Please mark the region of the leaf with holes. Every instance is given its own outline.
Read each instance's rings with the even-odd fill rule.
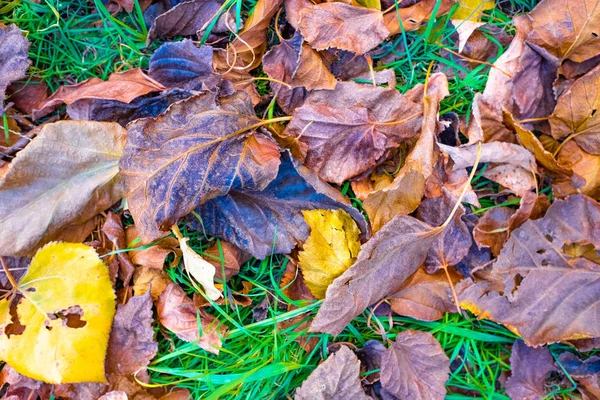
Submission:
[[[115,306],[115,297],[107,268],[92,248],[82,244],[60,243],[50,243],[36,253],[26,274],[22,277],[15,290],[15,296],[0,300],[0,358],[12,366],[17,372],[32,378],[52,383],[105,382],[104,363]]]

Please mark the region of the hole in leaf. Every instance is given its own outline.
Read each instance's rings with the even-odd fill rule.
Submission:
[[[88,322],[82,319],[83,315],[83,311],[80,306],[72,306],[67,309],[58,311],[54,313],[48,313],[48,316],[51,320],[60,319],[63,321],[63,326],[76,329],[85,327]]]
[[[413,24],[417,24],[419,22],[416,20],[411,18],[407,20],[409,21],[409,22]]]
[[[553,241],[553,237],[551,235],[547,234],[545,234],[546,241],[547,239],[548,241],[548,242],[552,243]]]
[[[36,289],[33,287],[29,287],[31,288],[26,289],[26,292],[36,292]]]
[[[20,323],[19,317],[17,312],[17,308],[22,298],[21,296],[16,296],[12,301],[10,305],[9,312],[11,319],[11,323],[6,326],[4,332],[9,339],[13,335],[20,335],[24,332],[26,327]]]
[[[542,259],[541,265],[543,266],[547,266],[549,264],[547,260],[545,258],[543,261]]]
[[[540,249],[535,253],[539,254],[543,254],[547,251],[544,249]]]
[[[591,113],[592,118],[593,117],[597,111],[596,109],[593,109]]]
[[[599,36],[598,33],[594,32],[592,32],[592,36],[597,37]]]
[[[512,290],[511,291],[512,294],[514,295],[524,278],[524,277],[519,274],[516,274],[513,279],[514,285]]]

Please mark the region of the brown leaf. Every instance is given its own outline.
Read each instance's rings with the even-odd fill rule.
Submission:
[[[232,277],[238,274],[242,265],[251,258],[249,254],[243,251],[236,246],[224,240],[220,240],[220,244],[215,242],[215,243],[205,250],[203,255],[206,261],[212,264],[216,268],[215,278],[227,281]],[[223,279],[223,269],[225,273],[225,279]]]
[[[402,8],[395,8],[384,15],[384,22],[391,35],[400,34],[404,31],[411,31],[419,29],[423,23],[432,18],[433,10],[438,4],[438,0],[427,0],[417,1],[413,4],[409,5],[409,1],[403,0],[398,6]],[[443,0],[439,3],[439,7],[436,16],[439,17],[449,12],[456,0]],[[408,7],[401,7],[404,3]],[[401,28],[399,20],[402,24]]]
[[[9,365],[5,363],[0,374],[0,386],[3,390],[2,400],[9,400],[36,399],[39,397],[41,399],[49,399],[51,394],[51,385],[24,376],[18,373]]]
[[[442,74],[434,74],[429,78],[427,93],[424,99],[423,116],[421,123],[421,133],[416,143],[402,167],[390,185],[368,196],[363,203],[364,208],[369,216],[374,231],[379,230],[397,214],[410,214],[418,207],[425,192],[426,182],[432,173],[436,160],[435,145],[437,134],[439,103],[448,93],[447,78]],[[418,85],[407,93],[418,94],[423,89]]]
[[[316,300],[306,285],[302,274],[296,264],[296,263],[290,260],[287,264],[281,279],[279,287],[282,289],[282,292],[285,296],[294,301],[303,300]],[[288,309],[292,308],[288,305]]]
[[[395,341],[382,356],[381,371],[381,380],[382,387],[395,396],[401,399],[443,400],[446,394],[445,385],[450,373],[450,362],[438,341],[428,332],[407,330],[398,334]]]
[[[570,178],[556,179],[553,182],[553,189],[557,197],[563,197],[568,194],[580,193],[585,194],[597,199],[600,198],[600,156],[587,153],[574,141],[569,141],[563,146],[558,155],[557,160],[563,166],[573,171],[574,176]]]
[[[256,116],[247,96],[241,92],[221,100],[219,105],[216,101],[216,95],[212,93],[203,93],[191,99],[171,106],[168,111],[156,118],[137,120],[128,126],[129,135],[124,155],[120,162],[122,173],[129,187],[128,203],[143,242],[147,243],[164,235],[161,231],[167,230],[179,219],[190,213],[194,208],[215,197],[224,195],[234,189],[262,190],[275,178],[279,164],[279,148],[271,137],[251,129],[252,125],[261,121]]]
[[[568,59],[577,62],[582,62],[600,53],[600,39],[597,35],[600,31],[600,4],[598,0],[544,0],[539,3],[530,13],[520,18],[526,20],[531,29],[527,36],[527,41],[543,48],[561,61]]]
[[[317,50],[325,50],[332,47],[352,52],[361,55],[376,47],[391,34],[384,24],[382,12],[378,10],[353,6],[340,2],[327,2],[315,5],[310,3],[299,11],[299,17],[298,28],[307,42]]]
[[[28,57],[29,43],[23,35],[17,25],[11,25],[6,28],[3,24],[0,28],[0,107],[3,111],[4,106],[4,102],[6,95],[6,90],[9,84],[17,80],[24,78],[27,70],[30,64]]]
[[[341,400],[349,399],[358,400],[364,400],[371,399],[363,391],[360,381],[360,363],[353,351],[346,346],[342,345],[334,354],[330,355],[328,359],[317,367],[296,391],[294,400],[312,400],[318,398],[322,399]]]
[[[120,215],[108,212],[105,222],[102,228],[102,231],[113,245],[115,250],[125,250],[127,247],[125,243],[125,232],[122,224]],[[128,286],[133,275],[134,271],[134,266],[127,253],[120,252],[115,255],[119,262],[119,277],[123,282],[124,287]]]
[[[549,350],[545,347],[540,347],[536,348],[530,347],[521,340],[517,340],[512,347],[510,361],[511,371],[512,375],[506,380],[506,393],[512,400],[542,400],[546,394],[546,379],[549,372],[557,370],[554,366],[554,360]]]
[[[226,329],[227,328],[209,315],[196,308],[193,302],[177,284],[171,282],[160,296],[156,305],[157,309],[158,319],[165,327],[177,335],[179,338],[188,342],[194,342],[200,347],[207,351],[218,355]],[[201,326],[197,326],[200,320]]]
[[[156,301],[166,288],[172,281],[168,275],[161,269],[154,268],[149,266],[143,266],[136,268],[133,279],[134,282],[133,289],[135,296],[141,296],[150,290],[150,293],[153,300]]]
[[[38,135],[24,150],[20,151],[7,172],[0,180],[0,255],[26,255],[42,245],[57,238],[67,226],[84,223],[109,207],[124,196],[125,191],[118,174],[118,161],[122,155],[127,132],[116,123],[72,121],[62,121],[43,125]]]
[[[591,154],[600,155],[600,113],[596,113],[600,107],[600,95],[599,91],[600,81],[600,66],[598,66],[580,78],[565,92],[559,97],[556,107],[549,120],[552,130],[553,137],[557,139],[561,139],[571,136],[584,151]],[[600,13],[597,18],[600,19]],[[598,7],[600,10],[600,3]]]
[[[392,311],[400,315],[407,316],[421,320],[430,321],[434,321],[442,318],[444,313],[449,313],[457,311],[450,292],[451,288],[448,281],[446,274],[442,269],[432,274],[428,274],[422,269],[418,269],[414,274],[407,278],[396,293],[388,297]],[[448,271],[455,286],[460,280],[460,275],[449,269]]]
[[[157,352],[158,344],[154,339],[152,303],[151,294],[147,292],[143,295],[131,297],[125,305],[119,304],[114,318],[107,351],[105,366],[107,374],[133,375],[140,369],[147,366]]]
[[[45,82],[35,78],[31,78],[31,80],[27,82],[14,82],[8,87],[8,91],[10,94],[10,99],[16,109],[24,113],[29,114],[38,106],[38,104],[46,100],[48,96],[48,87]]]
[[[497,256],[500,252],[508,238],[508,231],[509,219],[514,215],[514,210],[507,207],[497,207],[486,211],[476,223],[473,230],[473,238],[479,247],[489,247],[494,255]]]
[[[567,340],[600,337],[600,325],[595,311],[599,297],[590,294],[599,290],[600,265],[584,257],[567,255],[568,245],[573,243],[584,244],[600,247],[600,205],[590,198],[582,195],[573,195],[564,200],[555,200],[542,219],[528,221],[512,233],[485,281],[471,282],[467,279],[457,286],[461,307],[470,310],[481,318],[488,318],[504,325],[522,337],[528,344],[533,346]]]
[[[150,93],[165,90],[165,87],[144,74],[139,67],[125,72],[113,73],[109,76],[108,80],[104,81],[98,78],[91,78],[75,85],[62,86],[51,96],[45,101],[37,106],[32,115],[34,119],[38,119],[50,113],[63,104],[70,105],[80,100],[91,99],[116,100],[125,103],[129,103],[138,97]]]
[[[306,154],[304,164],[311,169],[316,171],[322,179],[340,184],[347,179],[368,171],[384,160],[389,150],[399,145],[402,140],[410,138],[416,135],[420,126],[422,109],[415,90],[406,95],[401,95],[397,90],[358,84],[351,82],[339,82],[332,91],[316,91],[309,94],[302,107],[296,109],[285,133],[299,141]]]
[[[179,246],[178,240],[173,237],[167,237],[150,247],[142,250],[132,250],[128,252],[133,264],[162,270],[167,256],[173,254],[173,260],[170,264],[171,267],[177,266],[182,255]],[[126,243],[129,247],[134,248],[138,247],[141,241],[136,225],[129,225],[125,231]]]

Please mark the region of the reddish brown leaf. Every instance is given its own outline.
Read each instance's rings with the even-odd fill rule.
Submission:
[[[111,331],[105,364],[106,374],[134,375],[139,369],[146,367],[158,351],[158,344],[154,339],[152,303],[150,292],[143,295],[133,297],[124,305],[118,305]]]
[[[558,155],[557,160],[560,164],[574,172],[573,176],[553,180],[553,189],[558,197],[564,197],[569,194],[581,193],[600,200],[600,155],[593,155],[586,152],[574,141],[569,141],[563,146]]]
[[[25,77],[25,74],[30,64],[28,57],[29,43],[16,25],[11,25],[6,28],[3,24],[0,28],[0,107],[3,111],[7,87],[11,83]]]
[[[438,0],[423,0],[421,1],[416,1],[412,4],[408,1],[402,1],[398,6],[402,8],[395,9],[395,7],[384,15],[384,22],[391,35],[400,34],[404,31],[411,31],[419,29],[423,23],[432,18],[433,10],[438,4]],[[439,5],[437,16],[445,15],[451,9],[456,0],[442,0]],[[399,26],[401,21],[402,27]],[[406,7],[402,6],[406,3]]]
[[[366,400],[371,399],[363,391],[360,381],[360,362],[352,351],[347,347],[342,345],[334,354],[330,355],[328,359],[317,367],[296,391],[294,400],[312,400],[316,398],[338,400],[346,399],[361,400]]]
[[[105,222],[102,228],[102,231],[113,245],[115,250],[125,250],[127,247],[125,243],[125,233],[122,224],[120,215],[108,212]],[[123,284],[126,288],[129,284],[134,272],[134,266],[127,253],[120,252],[116,254],[116,256],[119,262],[119,277],[123,282]]]
[[[10,95],[10,101],[14,103],[14,107],[20,111],[27,114],[32,114],[33,109],[37,108],[38,104],[46,100],[48,96],[48,87],[45,82],[33,77],[29,82],[13,82],[8,88]]]
[[[554,366],[554,360],[548,349],[544,347],[534,348],[528,346],[521,340],[517,340],[512,347],[510,361],[511,371],[511,375],[506,382],[506,392],[512,400],[542,400],[546,394],[546,379],[549,372],[557,370]]]
[[[493,254],[497,256],[500,252],[505,243],[508,238],[508,230],[509,220],[515,211],[507,207],[497,207],[486,211],[476,223],[473,230],[473,238],[479,247],[486,247],[490,248]]]
[[[381,369],[381,386],[399,399],[443,400],[446,394],[445,385],[450,373],[450,364],[449,359],[438,342],[431,333],[418,331],[407,330],[398,334],[395,341],[382,356]]]
[[[206,261],[212,264],[216,268],[215,278],[223,281],[223,269],[225,273],[225,280],[227,281],[232,277],[238,274],[241,266],[250,258],[249,254],[243,251],[236,246],[226,241],[221,240],[218,244],[215,242],[212,246],[205,250],[203,255]]]
[[[279,148],[270,136],[251,130],[252,125],[261,121],[256,116],[247,96],[241,92],[221,100],[219,105],[216,101],[216,94],[204,93],[191,99],[171,106],[167,112],[155,118],[137,120],[129,125],[129,135],[124,155],[120,162],[123,176],[128,184],[130,192],[127,199],[144,244],[165,234],[160,231],[168,230],[172,224],[189,213],[196,207],[215,197],[224,195],[234,189],[262,190],[275,178],[279,164]]]
[[[555,200],[542,219],[528,221],[512,233],[485,281],[472,282],[467,279],[457,286],[461,307],[470,310],[482,318],[487,318],[503,324],[519,335],[531,346],[567,340],[600,337],[597,309],[599,298],[593,294],[600,290],[600,265],[582,256],[568,254],[569,245],[575,243],[600,247],[600,205],[590,198],[582,195],[573,195],[564,200]]]
[[[38,119],[50,113],[63,104],[70,105],[80,100],[91,99],[116,100],[125,103],[129,103],[138,97],[150,93],[165,90],[165,87],[144,74],[139,67],[125,72],[114,73],[110,75],[106,82],[98,78],[91,78],[75,85],[62,86],[51,96],[44,102],[40,104],[33,111],[33,118]]]
[[[317,50],[325,50],[332,47],[352,52],[361,55],[376,47],[391,34],[384,24],[382,12],[378,10],[353,6],[342,2],[326,2],[318,4],[309,3],[299,11],[299,17],[298,28],[307,42]]]
[[[152,268],[162,270],[167,256],[171,254],[174,256],[170,266],[177,266],[182,255],[179,246],[178,240],[173,237],[169,237],[162,240],[154,246],[141,250],[132,250],[128,252],[131,259],[134,264]],[[139,234],[135,225],[129,225],[125,231],[126,239],[126,244],[131,248],[135,248],[139,246],[141,242]]]

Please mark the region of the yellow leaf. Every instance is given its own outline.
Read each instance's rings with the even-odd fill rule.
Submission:
[[[317,210],[303,211],[305,220],[311,228],[311,232],[308,238],[299,254],[299,266],[302,272],[306,285],[317,299],[324,299],[327,287],[353,264],[360,249],[359,238],[360,232],[355,222],[349,214],[339,208],[338,210]]]
[[[36,253],[27,272],[21,279],[14,296],[0,300],[0,358],[8,363],[19,373],[32,378],[52,383],[105,382],[104,363],[108,340],[115,309],[115,297],[107,268],[92,248],[83,244],[63,243],[54,242],[47,245]]]
[[[381,10],[381,5],[380,0],[355,0],[358,6],[362,6],[363,7],[372,9]]]
[[[459,0],[459,6],[452,16],[453,19],[466,20],[479,22],[482,18],[484,11],[493,9],[495,4],[495,0]]]

